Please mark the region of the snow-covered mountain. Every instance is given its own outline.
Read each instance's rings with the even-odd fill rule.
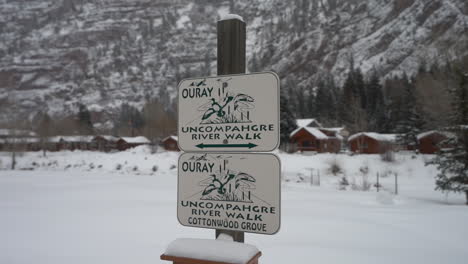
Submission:
[[[32,1],[0,0],[0,122],[31,119],[39,111],[46,111],[55,116],[65,116],[76,112],[78,103],[85,104],[91,112],[95,122],[104,122],[113,119],[120,105],[125,102],[141,108],[146,98],[158,96],[169,105],[176,94],[177,81],[181,78],[216,74],[216,22],[220,15],[232,12],[242,15],[248,26],[248,71],[275,70],[289,88],[313,86],[321,75],[331,73],[339,84],[344,80],[351,59],[365,72],[375,69],[383,76],[404,72],[410,74],[416,71],[419,64],[443,63],[468,54],[468,4],[466,0],[258,0],[223,1],[209,0],[36,0]]]

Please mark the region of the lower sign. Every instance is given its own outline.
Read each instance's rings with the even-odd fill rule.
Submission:
[[[220,153],[184,153],[179,157],[178,172],[178,199],[177,214],[179,222],[184,226],[241,231],[254,233],[271,234],[278,232],[280,225],[280,162],[277,156],[270,154],[242,154]]]

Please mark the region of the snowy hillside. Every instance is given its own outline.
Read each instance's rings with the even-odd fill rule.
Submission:
[[[214,231],[203,229],[183,227],[177,222],[176,213],[177,181],[176,168],[178,153],[152,153],[143,146],[133,150],[109,154],[92,152],[63,152],[49,153],[47,158],[42,158],[40,153],[26,153],[18,159],[20,171],[0,170],[0,263],[119,263],[160,263],[159,256],[171,241],[179,237],[214,238]],[[360,155],[354,156],[329,154],[309,156],[279,154],[283,167],[281,230],[274,236],[246,234],[246,242],[257,246],[264,253],[260,260],[265,263],[288,263],[313,259],[319,262],[334,263],[449,263],[453,264],[464,263],[468,256],[465,245],[468,232],[465,227],[468,217],[463,196],[452,194],[448,197],[434,190],[434,167],[424,167],[425,156],[398,155],[394,163],[384,163],[378,155]],[[339,190],[338,180],[344,175],[359,186],[363,178],[362,168],[368,166],[369,182],[375,183],[375,172],[389,172],[381,178],[384,189],[377,193],[373,186],[369,191],[351,190]],[[311,185],[309,176],[312,166],[320,171],[321,185]],[[393,173],[399,176],[399,195],[393,195]],[[1,168],[8,167],[8,153],[0,153]],[[342,172],[335,176],[329,170],[332,164],[338,164]]]
[[[250,71],[273,70],[279,73],[284,85],[294,87],[314,86],[319,75],[331,73],[340,84],[344,79],[350,58],[365,72],[375,67],[383,77],[391,73],[414,72],[420,63],[444,62],[467,53],[468,30],[467,25],[468,3],[463,0],[432,1],[420,0],[368,0],[364,1],[324,0],[305,1],[301,0],[216,1],[206,0],[150,1],[146,0],[130,1],[115,0],[107,1],[42,0],[28,1],[16,1],[0,0],[0,113],[0,124],[13,119],[31,119],[40,109],[56,116],[65,116],[77,111],[77,103],[82,103],[91,110],[94,123],[104,123],[114,117],[119,106],[126,102],[141,108],[146,98],[158,97],[168,105],[175,96],[175,86],[181,78],[215,74],[216,54],[216,21],[219,16],[232,11],[243,16],[248,26],[248,67]]]

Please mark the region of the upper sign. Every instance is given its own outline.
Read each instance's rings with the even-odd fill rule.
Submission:
[[[280,161],[274,154],[263,154],[203,153],[184,153],[179,157],[178,172],[178,197],[177,216],[180,223],[186,226],[240,231],[267,234],[274,234],[280,229]]]
[[[178,122],[178,143],[181,150],[190,152],[197,151],[248,151],[265,152],[275,150],[279,143],[279,77],[273,72],[258,73],[237,75],[228,75],[212,77],[182,80],[178,87],[178,105],[179,109]]]

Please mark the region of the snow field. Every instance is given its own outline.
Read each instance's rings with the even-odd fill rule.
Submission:
[[[43,159],[41,152],[25,153],[18,159],[18,171],[7,170],[10,161],[7,153],[0,153],[0,263],[164,263],[158,259],[169,243],[177,238],[214,238],[214,230],[183,227],[177,222],[176,213],[177,159],[178,153],[160,152],[153,154],[144,146],[129,151],[112,153],[84,152],[80,151],[48,153],[48,157]],[[466,248],[468,212],[462,195],[452,194],[447,197],[434,189],[435,168],[424,166],[425,155],[412,158],[412,154],[397,154],[395,163],[384,162],[378,155],[319,154],[311,156],[280,153],[283,169],[281,230],[274,236],[246,234],[246,242],[259,248],[264,255],[259,259],[263,263],[291,263],[295,262],[318,263],[465,263],[468,256]],[[344,190],[338,190],[340,178],[345,175],[349,181],[358,183],[363,176],[360,168],[368,164],[368,180],[373,183],[376,172],[387,170],[398,173],[400,195],[393,195],[393,175],[381,178],[384,190],[378,193],[373,187],[368,191],[355,191],[349,186]],[[311,185],[309,168],[317,169],[321,176],[321,186]],[[327,171],[336,159],[343,172],[334,176]],[[115,164],[122,164],[120,171]],[[156,173],[151,169],[158,165]]]

